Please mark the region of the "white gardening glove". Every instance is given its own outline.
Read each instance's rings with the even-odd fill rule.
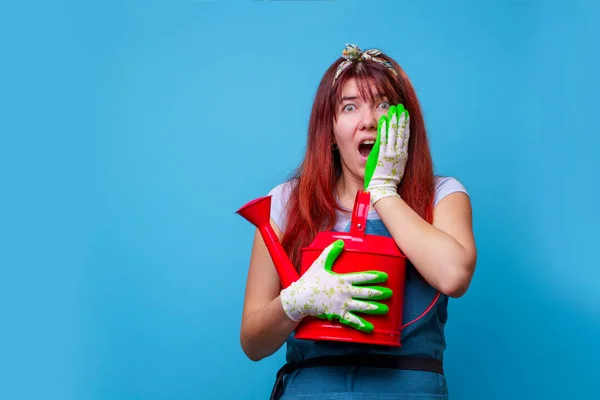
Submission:
[[[380,118],[378,125],[378,134],[372,150],[367,159],[365,171],[365,190],[370,193],[371,204],[375,204],[379,199],[389,196],[398,196],[397,187],[403,177],[408,157],[408,144],[410,136],[410,123],[408,111],[400,104],[389,108],[388,115]]]
[[[292,321],[300,321],[307,315],[330,320],[337,319],[344,324],[369,333],[374,329],[373,324],[354,314],[356,312],[361,312],[369,314],[384,314],[388,312],[388,308],[385,304],[362,299],[378,300],[387,299],[392,295],[392,291],[388,288],[376,286],[365,286],[361,287],[353,285],[360,283],[374,283],[387,281],[387,273],[375,271],[367,271],[360,273],[339,274],[332,271],[332,265],[344,247],[344,241],[336,240],[324,250],[305,273],[294,283],[281,291],[281,301],[285,312]]]

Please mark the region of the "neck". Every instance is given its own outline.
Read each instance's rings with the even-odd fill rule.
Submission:
[[[364,189],[364,184],[363,180],[356,177],[350,174],[345,171],[344,170],[338,179],[337,184],[337,194],[342,206],[349,209],[353,209],[354,203],[356,196],[357,192]]]

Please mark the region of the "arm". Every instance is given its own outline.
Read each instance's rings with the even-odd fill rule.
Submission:
[[[470,199],[465,193],[454,193],[447,196],[438,203],[434,211],[434,223],[430,224],[413,211],[398,194],[397,189],[405,172],[410,134],[410,119],[407,110],[401,105],[391,107],[387,116],[382,116],[378,125],[378,135],[374,146],[367,160],[365,172],[365,189],[370,193],[373,206],[400,248],[426,280],[439,291],[451,297],[460,297],[466,292],[474,272],[476,260],[476,252],[472,229]]]
[[[275,267],[264,242],[257,229],[254,239],[246,287],[242,318],[240,337],[242,349],[251,360],[258,361],[276,352],[285,342],[288,336],[296,327],[298,323],[293,321],[285,314],[279,295],[281,288],[279,279]],[[270,221],[280,241],[282,235],[275,223]]]
[[[441,292],[452,297],[459,297],[465,294],[471,281],[476,265],[476,249],[472,227],[472,213],[469,197],[464,193],[459,192],[450,194],[440,201],[435,208],[433,226],[424,220],[398,196],[383,197],[373,206],[400,248],[421,274],[430,284]]]

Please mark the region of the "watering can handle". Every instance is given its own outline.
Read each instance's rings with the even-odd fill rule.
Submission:
[[[364,237],[365,231],[368,215],[370,203],[370,196],[369,192],[365,191],[359,190],[356,195],[351,221],[350,234],[356,237]]]
[[[427,308],[421,315],[409,322],[405,324],[401,327],[401,330],[412,324],[425,316],[433,307],[439,298],[441,294],[442,293],[438,291],[436,295],[433,300]]]

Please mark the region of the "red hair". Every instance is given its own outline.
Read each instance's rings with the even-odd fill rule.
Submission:
[[[397,77],[385,66],[375,62],[355,62],[344,70],[333,83],[333,80],[337,67],[344,59],[340,57],[326,71],[317,90],[309,121],[306,152],[303,160],[291,177],[295,181],[287,206],[287,221],[282,244],[295,267],[299,270],[301,259],[301,249],[309,244],[320,231],[331,230],[335,224],[336,210],[341,208],[337,203],[334,189],[341,170],[341,165],[338,152],[332,151],[333,135],[333,126],[336,106],[340,100],[342,88],[348,80],[355,79],[361,96],[366,99],[373,96],[369,89],[371,83],[381,93],[386,95],[392,104],[403,104],[410,114],[410,138],[408,148],[408,158],[404,176],[398,188],[398,192],[406,203],[422,218],[431,223],[433,218],[434,178],[431,154],[420,104],[415,91],[408,77],[403,70],[396,62],[382,53],[379,57],[388,60],[397,72]]]

